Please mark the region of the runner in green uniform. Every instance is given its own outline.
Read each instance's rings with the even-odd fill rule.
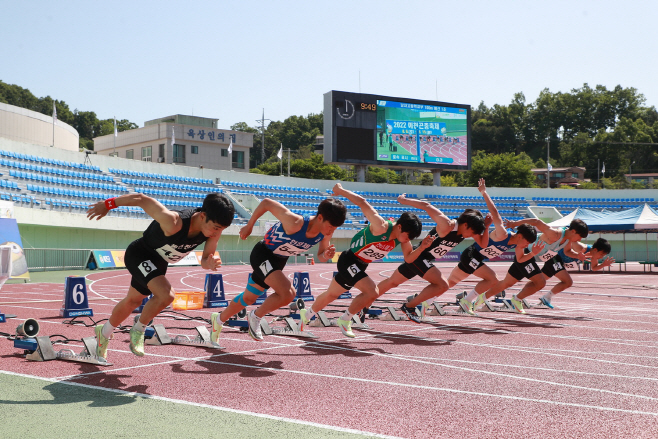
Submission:
[[[357,313],[377,298],[379,294],[376,284],[365,272],[370,262],[382,259],[399,244],[404,255],[405,261],[413,261],[423,251],[431,245],[434,237],[430,235],[424,239],[415,251],[410,242],[421,234],[422,226],[421,221],[414,213],[404,212],[395,223],[383,219],[371,205],[362,197],[343,188],[337,183],[333,189],[333,195],[345,197],[361,209],[369,224],[352,238],[349,250],[342,252],[337,263],[337,273],[327,291],[318,296],[311,307],[300,311],[300,318],[302,325],[302,330],[315,314],[323,309],[347,290],[355,287],[362,292],[355,297],[347,310],[338,320],[338,324],[343,334],[349,337],[354,337],[351,327],[351,317]]]

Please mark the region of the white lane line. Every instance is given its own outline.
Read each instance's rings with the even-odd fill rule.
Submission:
[[[257,417],[277,421],[309,426],[329,430],[361,435],[369,437],[374,437],[388,439],[403,439],[399,437],[380,434],[330,425],[271,415],[206,404],[196,403],[188,401],[127,391],[96,386],[67,381],[62,381],[34,376],[4,371],[0,371],[0,373],[28,378],[37,379],[44,381],[61,384],[116,393],[128,396],[140,397],[146,399],[156,400],[202,408],[206,408],[231,413]]]

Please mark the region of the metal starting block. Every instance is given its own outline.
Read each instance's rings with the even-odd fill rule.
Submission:
[[[292,317],[286,317],[282,319],[286,324],[286,326],[282,328],[280,327],[271,327],[267,322],[265,318],[261,319],[260,327],[263,335],[274,335],[289,336],[305,338],[319,338],[312,333],[308,331],[300,331],[299,327]]]
[[[426,311],[426,315],[435,316],[444,316],[448,315],[455,316],[453,315],[464,316],[472,316],[472,315],[463,310],[459,304],[454,302],[441,304],[437,302],[433,302]],[[421,311],[417,307],[417,312],[420,317],[421,315]]]
[[[495,300],[492,302],[487,300],[476,312],[506,312],[517,313],[509,298],[505,298],[497,296],[495,296]],[[538,306],[533,306],[528,303],[526,299],[522,299],[524,309],[538,308]],[[543,307],[547,309],[549,307]]]
[[[320,311],[314,317],[308,325],[308,326],[321,327],[338,327],[337,319],[329,319],[324,311]],[[357,314],[352,317],[352,323],[351,327],[354,329],[360,329],[365,330],[372,329],[370,326],[362,322]]]
[[[382,309],[373,309],[369,308],[365,310],[365,315],[371,318],[376,319],[383,321],[400,321],[405,319],[406,317],[398,313],[394,306],[388,306]]]
[[[216,349],[226,349],[211,341],[210,333],[205,326],[199,326],[195,327],[198,334],[194,339],[187,335],[174,335],[173,338],[167,332],[165,327],[161,324],[153,325],[154,332],[153,336],[145,340],[145,344],[154,345],[165,345],[169,344],[190,346],[195,347],[200,347]]]
[[[103,358],[95,355],[97,346],[95,337],[87,337],[82,339],[84,347],[80,354],[76,354],[72,349],[63,349],[56,352],[48,336],[40,336],[40,337],[25,339],[14,339],[14,347],[21,348],[26,351],[26,359],[33,361],[40,361],[61,360],[86,363],[104,366],[109,366],[113,365]]]

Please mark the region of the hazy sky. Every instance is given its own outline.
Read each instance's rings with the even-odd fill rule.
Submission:
[[[255,127],[264,107],[266,119],[276,120],[323,111],[323,94],[331,89],[474,105],[509,104],[516,92],[524,92],[528,103],[534,101],[542,89],[566,92],[583,84],[634,87],[646,97],[648,105],[658,106],[658,85],[656,67],[658,2],[652,1],[419,1],[339,1],[107,1],[0,1],[2,20],[0,27],[0,80],[26,88],[37,96],[64,100],[72,110],[95,111],[99,118],[127,119],[143,127],[144,121],[178,113],[217,118],[222,129],[242,120]]]

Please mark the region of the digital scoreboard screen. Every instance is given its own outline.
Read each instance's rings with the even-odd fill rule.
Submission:
[[[376,165],[388,167],[465,170],[470,169],[470,106],[465,105],[335,91],[325,94],[324,110],[325,162]]]

